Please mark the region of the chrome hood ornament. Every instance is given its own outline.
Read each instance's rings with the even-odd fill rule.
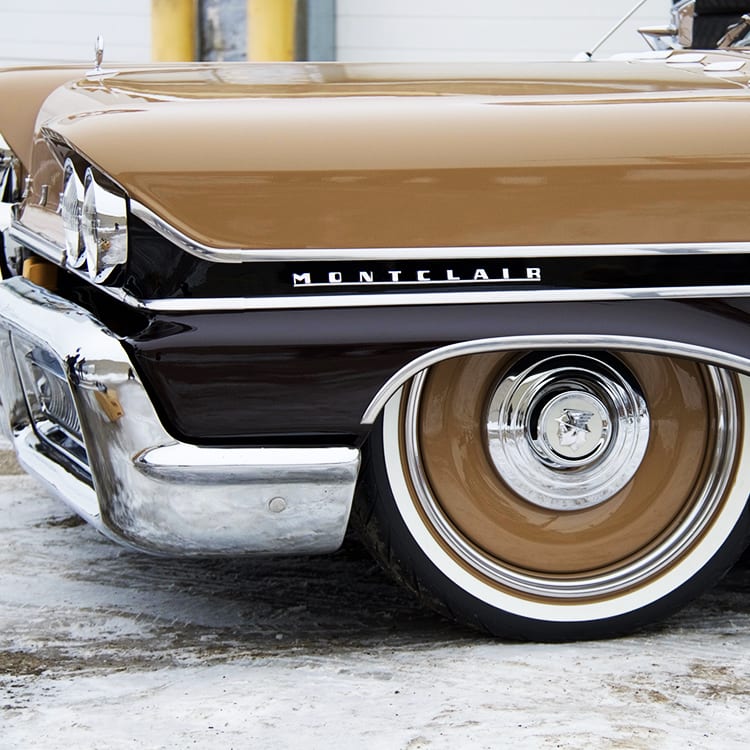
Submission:
[[[103,60],[104,54],[104,41],[102,35],[98,35],[96,39],[95,46],[95,70],[97,73],[101,72],[101,68]]]
[[[87,77],[101,76],[104,72],[102,66],[104,55],[104,41],[103,37],[100,33],[96,38],[94,50],[94,68],[87,73]]]

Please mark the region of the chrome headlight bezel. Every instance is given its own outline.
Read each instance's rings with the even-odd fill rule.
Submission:
[[[127,262],[128,244],[128,216],[126,199],[103,186],[97,179],[90,166],[85,173],[83,185],[83,198],[80,221],[81,234],[89,277],[97,284],[105,282],[117,268]]]
[[[80,268],[86,261],[82,232],[81,220],[84,191],[83,185],[71,159],[67,158],[64,165],[63,182],[63,190],[61,194],[60,209],[63,221],[65,240],[66,264],[73,268]]]

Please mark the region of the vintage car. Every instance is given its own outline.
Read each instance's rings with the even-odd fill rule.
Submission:
[[[521,64],[192,64],[19,68],[0,73],[3,245],[0,296],[0,392],[6,429],[23,467],[105,534],[135,549],[162,555],[217,556],[327,553],[339,548],[350,521],[382,564],[426,603],[461,621],[505,637],[550,640],[592,638],[630,631],[669,614],[715,582],[743,552],[750,534],[750,257],[750,55],[742,50],[750,19],[740,20],[715,50],[690,50],[690,29],[701,6],[682,2],[675,8],[675,28],[645,31],[659,49],[613,59]]]

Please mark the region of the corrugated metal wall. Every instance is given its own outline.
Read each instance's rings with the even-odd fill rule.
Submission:
[[[337,51],[339,60],[493,60],[516,59],[569,59],[577,53],[589,49],[620,18],[636,4],[635,0],[337,0]],[[634,31],[640,25],[663,25],[667,22],[671,0],[650,0],[602,50],[602,54],[645,49],[645,44]]]
[[[29,62],[64,61],[88,62],[94,60],[94,45],[97,34],[102,34],[105,40],[105,59],[112,61],[150,60],[150,22],[151,0],[0,0],[0,65]]]

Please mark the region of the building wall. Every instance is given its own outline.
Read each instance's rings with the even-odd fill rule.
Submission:
[[[0,0],[0,66],[22,63],[60,61],[93,62],[96,36],[101,33],[105,41],[105,61],[149,61],[151,52],[150,25],[151,0]]]
[[[247,24],[246,19],[246,0],[202,0],[198,4],[199,41],[200,59],[214,61],[237,61],[246,59]]]
[[[336,29],[336,53],[339,60],[448,60],[568,58],[592,46],[636,0],[432,0],[337,0]],[[104,35],[107,61],[150,60],[150,0],[0,0],[0,65],[33,62],[92,60],[96,34]],[[244,25],[239,17],[244,11],[244,0],[201,0],[200,7],[204,33],[200,46],[206,58],[238,59],[244,55]],[[645,47],[633,30],[639,25],[663,25],[667,19],[670,0],[651,0],[601,51],[606,54]],[[331,0],[309,0],[311,9],[318,3],[329,4]]]
[[[493,60],[516,59],[569,59],[577,53],[588,50],[624,15],[637,4],[635,0],[337,0],[337,55],[339,60]],[[602,50],[603,55],[647,48],[635,31],[638,26],[663,25],[667,22],[672,0],[650,0]]]

